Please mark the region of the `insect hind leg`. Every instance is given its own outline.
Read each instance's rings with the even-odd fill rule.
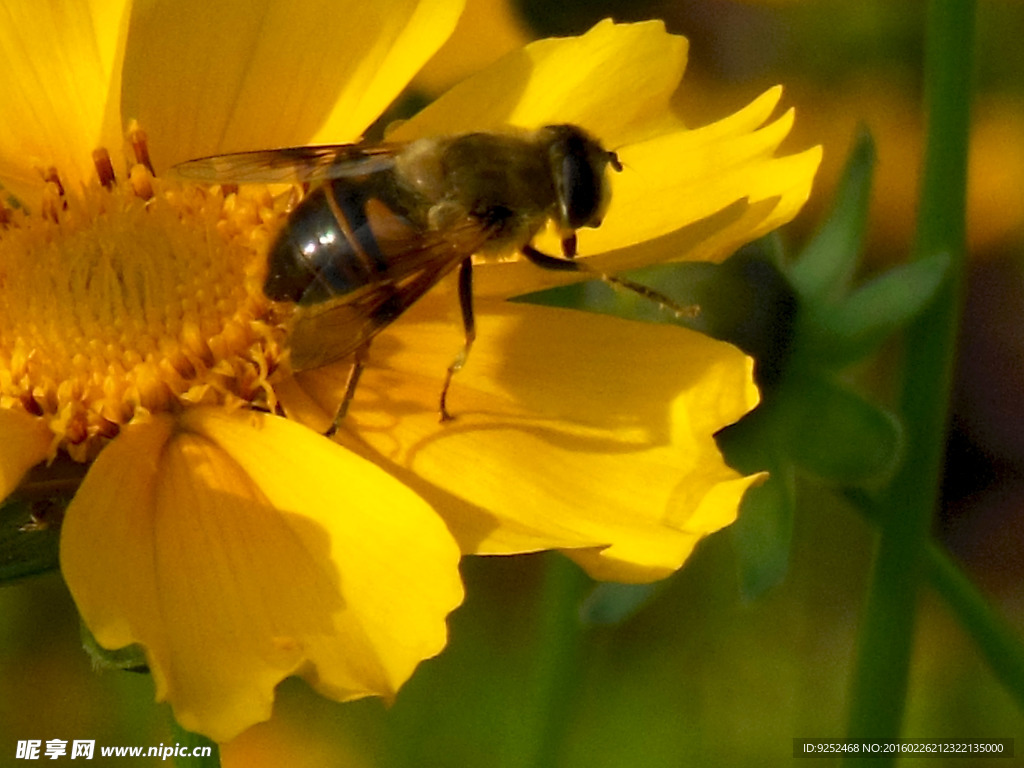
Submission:
[[[344,393],[331,424],[324,434],[328,438],[333,437],[340,428],[345,418],[358,386],[360,378],[367,362],[370,345],[372,340],[372,336],[356,347],[352,364],[346,381]],[[377,324],[382,327],[399,315],[403,309],[397,295],[392,295],[374,310],[373,316]]]
[[[464,346],[448,368],[439,400],[439,414],[441,423],[454,419],[447,409],[447,396],[453,375],[463,368],[468,357],[470,349],[476,337],[475,318],[472,293],[472,258],[465,258],[460,265],[458,280],[458,292],[464,331]]]
[[[550,256],[529,245],[521,247],[522,254],[532,263],[541,268],[558,271],[568,271],[591,275],[601,280],[615,289],[628,291],[644,297],[678,318],[693,318],[699,315],[700,310],[698,305],[681,305],[661,292],[642,284],[597,270],[581,262],[576,261],[571,258],[561,258]],[[573,239],[573,252],[576,243]]]
[[[335,435],[344,420],[356,390],[367,360],[370,344],[368,340],[358,347],[354,354],[354,360],[347,379],[343,396],[332,422],[324,434],[329,438]]]

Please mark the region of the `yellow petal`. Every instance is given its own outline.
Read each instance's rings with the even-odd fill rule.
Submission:
[[[721,261],[743,245],[791,221],[807,201],[823,152],[818,146],[793,155],[773,156],[794,120],[792,110],[760,129],[756,121],[768,113],[778,98],[779,90],[773,88],[742,111],[702,129],[670,133],[620,150],[626,169],[615,177],[611,208],[600,228],[579,231],[580,260],[598,272],[615,273],[652,264],[676,261]],[[581,279],[585,274],[542,270],[521,260],[489,265],[477,271],[476,290],[479,296],[509,297]],[[548,235],[535,240],[537,247],[558,254],[558,241]]]
[[[686,63],[687,41],[683,37],[667,34],[661,21],[617,25],[606,19],[581,37],[539,40],[505,57],[454,88],[392,133],[397,141],[423,135],[442,134],[510,125],[534,127],[550,123],[574,123],[593,130],[610,148],[646,138],[670,126],[679,126],[669,109],[669,101],[682,76]]]
[[[683,564],[699,541],[709,534],[725,527],[735,521],[740,503],[746,490],[764,479],[763,474],[732,479],[724,474],[703,486],[704,495],[685,519],[675,521],[669,532],[652,525],[644,527],[636,525],[617,538],[613,545],[603,548],[563,550],[565,554],[582,566],[593,578],[626,583],[641,583],[660,579],[669,575]]]
[[[97,459],[68,510],[62,534],[61,567],[82,616],[102,646],[114,648],[137,641],[146,647],[159,699],[169,700],[181,725],[223,742],[270,715],[274,686],[287,675],[302,674],[322,693],[339,699],[393,694],[419,661],[440,651],[446,639],[445,616],[461,600],[456,548],[444,526],[420,499],[375,467],[296,424],[265,415],[197,408],[186,411],[177,423],[167,415],[127,427]]]
[[[578,259],[597,272],[613,274],[635,268],[673,261],[720,261],[733,253],[741,246],[771,231],[792,218],[799,209],[800,192],[796,189],[793,194],[752,203],[747,200],[740,200],[713,215],[695,222],[654,240],[592,256],[582,256]],[[545,270],[523,260],[484,265],[473,273],[475,294],[481,297],[507,298],[588,278],[587,272],[574,273]],[[795,173],[813,172],[818,160],[808,152],[790,158],[793,166],[802,166]],[[590,231],[583,231],[581,243]]]
[[[600,272],[616,272],[657,262],[724,258],[737,248],[791,220],[807,200],[821,157],[820,147],[781,157],[774,156],[793,125],[792,110],[772,120],[782,89],[774,87],[737,112],[705,127],[688,129],[669,106],[685,68],[686,39],[666,33],[661,23],[615,24],[605,20],[581,37],[538,41],[506,57],[456,87],[389,135],[398,141],[420,135],[493,128],[507,124],[533,126],[553,122],[573,122],[588,128],[606,145],[616,149],[624,165],[624,172],[612,175],[612,202],[602,226],[578,232],[580,257]],[[530,265],[510,263],[480,271],[480,293],[507,297],[580,279],[579,273],[541,271]],[[547,253],[559,253],[559,239],[550,232],[537,238],[534,244]]]
[[[451,34],[463,5],[462,0],[384,0],[368,3],[357,0],[281,3],[270,0],[179,1],[138,0],[133,11],[126,55],[122,111],[126,120],[136,118],[148,130],[154,161],[160,169],[186,159],[220,152],[325,142],[355,141],[407,84],[418,69]]]
[[[502,56],[527,44],[530,38],[529,30],[510,0],[475,0],[467,5],[451,37],[417,75],[413,83],[413,88],[435,95],[478,72]]]
[[[372,5],[389,24],[383,39],[362,64],[357,77],[350,82],[341,98],[335,100],[329,117],[313,138],[313,143],[335,143],[348,140],[348,135],[361,135],[363,129],[379,117],[409,83],[412,78],[452,34],[464,8],[465,0],[420,0],[414,4],[407,2],[412,8],[410,18],[400,30],[393,27],[394,15],[385,15],[378,2]],[[367,4],[361,3],[355,13],[366,14]],[[357,134],[353,132],[353,123],[361,126]]]
[[[625,170],[613,176],[612,203],[600,227],[579,232],[579,248],[582,256],[600,255],[589,262],[596,268],[612,272],[637,266],[640,254],[633,252],[614,254],[609,252],[643,242],[660,251],[660,257],[646,253],[642,258],[660,261],[692,260],[694,254],[679,250],[677,244],[653,242],[722,211],[739,202],[746,205],[768,204],[741,241],[746,243],[790,221],[806,203],[821,157],[821,146],[793,155],[776,156],[777,149],[793,127],[793,109],[762,126],[781,95],[781,88],[772,88],[738,113],[703,128],[672,131],[648,140],[623,147],[618,152]],[[538,239],[537,245],[551,252],[557,248],[557,239]],[[730,251],[719,251],[714,258],[724,258]]]
[[[52,444],[53,434],[42,420],[19,411],[0,410],[0,434],[4,435],[0,443],[0,500],[6,498],[17,486],[27,471],[47,458]]]
[[[438,425],[436,404],[445,368],[460,345],[460,334],[429,297],[376,343],[349,415],[349,427],[385,466],[435,504],[467,553],[509,553],[552,548],[599,548],[587,561],[600,576],[629,580],[657,579],[679,566],[700,537],[733,521],[742,489],[751,483],[724,465],[711,434],[740,417],[757,402],[749,360],[735,348],[677,327],[640,324],[584,313],[525,305],[483,302],[480,306],[478,340],[466,367],[454,377],[448,402],[456,421]]]
[[[710,139],[700,130],[678,131],[623,148],[618,154],[626,169],[614,178],[614,208],[588,240],[588,252],[602,251],[651,239],[708,216],[749,195],[750,177],[757,178],[764,172],[762,168],[788,133],[793,123],[792,110],[763,128],[755,124],[744,132],[723,135],[711,128]],[[767,92],[771,103],[777,102],[780,88]],[[626,230],[624,238],[616,229]]]
[[[33,0],[13,0],[0,6],[0,67],[5,74],[0,80],[0,101],[3,105],[3,126],[0,132],[0,184],[30,207],[36,206],[43,182],[38,169],[57,168],[66,189],[73,193],[81,181],[95,177],[90,152],[99,146],[107,146],[118,168],[122,138],[116,112],[127,0],[69,0],[57,3],[40,3]]]

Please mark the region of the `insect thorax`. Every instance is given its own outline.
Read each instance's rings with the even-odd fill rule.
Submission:
[[[475,133],[456,137],[424,139],[411,143],[396,160],[396,174],[399,180],[420,195],[428,207],[425,226],[436,231],[445,232],[458,225],[468,217],[483,223],[492,230],[484,252],[499,252],[516,248],[528,242],[556,211],[556,194],[546,153],[530,138],[513,135],[489,133]]]

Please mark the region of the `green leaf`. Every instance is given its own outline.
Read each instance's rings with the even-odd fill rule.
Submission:
[[[779,450],[799,467],[821,478],[845,484],[855,484],[887,478],[895,469],[902,451],[902,430],[894,416],[835,382],[822,376],[807,373],[790,378],[773,414]]]
[[[807,346],[803,351],[822,363],[841,366],[864,357],[895,331],[913,319],[933,298],[948,272],[950,260],[947,254],[935,255],[893,268],[861,287],[838,305],[817,312],[811,311],[810,323],[804,327],[813,328],[814,338],[806,339]]]
[[[753,601],[784,580],[788,571],[795,509],[795,480],[792,471],[779,468],[772,471],[767,481],[748,490],[741,503],[738,520],[729,528],[736,553],[741,596],[744,600]]]
[[[185,730],[172,717],[172,734],[176,751],[174,765],[178,768],[220,768],[219,745],[204,736]]]
[[[825,223],[805,249],[789,272],[791,282],[805,303],[828,303],[845,293],[859,260],[862,249],[867,220],[875,153],[873,141],[865,129],[857,138],[846,165],[833,208]]]
[[[59,522],[62,506],[39,501],[33,503],[23,499],[10,499],[0,507],[0,584],[54,570],[59,567]]]
[[[720,430],[713,437],[727,464],[734,469],[744,474],[751,474],[769,470],[776,465],[772,447],[774,442],[776,402],[778,398],[774,395],[767,398],[752,411],[743,416],[739,421]]]
[[[566,308],[573,308],[639,321],[677,324],[733,344],[757,358],[781,357],[780,350],[787,346],[796,305],[795,298],[786,278],[775,265],[773,238],[767,237],[746,246],[722,263],[690,262],[654,265],[626,272],[623,276],[663,294],[680,306],[699,306],[700,312],[694,317],[677,317],[649,298],[621,287],[617,289],[599,281],[586,281],[514,297],[511,301]]]

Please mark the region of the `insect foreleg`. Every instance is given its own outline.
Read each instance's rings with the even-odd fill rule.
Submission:
[[[571,271],[591,275],[620,290],[624,289],[641,296],[655,303],[678,318],[695,318],[700,312],[698,305],[681,305],[661,292],[639,283],[594,269],[585,263],[566,258],[560,258],[547,255],[530,245],[524,245],[521,250],[522,254],[532,263],[545,269],[560,271]]]

